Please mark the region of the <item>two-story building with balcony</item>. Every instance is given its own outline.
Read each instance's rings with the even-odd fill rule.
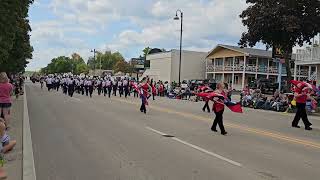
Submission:
[[[206,79],[214,79],[218,82],[225,82],[229,84],[233,89],[240,90],[253,81],[260,78],[264,78],[271,79],[276,83],[279,73],[278,64],[272,60],[272,52],[264,50],[251,48],[242,48],[235,46],[223,45],[219,44],[211,51],[210,51],[206,59]],[[302,66],[297,71],[297,77],[302,78],[308,78],[308,69]],[[287,78],[286,77],[286,69],[284,66],[281,71],[283,79]],[[291,72],[293,72],[295,67],[294,63],[294,59],[295,55],[293,55],[293,59],[291,63]]]
[[[317,84],[320,84],[320,46],[318,45],[313,45],[313,46],[305,48],[306,49],[298,49],[296,54],[295,69],[294,74],[294,78],[298,80],[307,80],[305,79],[301,79],[301,76],[299,76],[299,73],[301,73],[301,68],[304,68],[307,74],[307,79],[313,81],[317,81]],[[307,70],[306,68],[307,66]]]

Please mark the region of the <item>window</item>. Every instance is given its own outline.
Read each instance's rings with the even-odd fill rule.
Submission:
[[[219,58],[220,59],[215,59],[215,65],[218,66],[222,66],[223,64],[223,59]]]
[[[234,77],[234,84],[239,84],[239,77],[240,76],[236,75]]]
[[[251,76],[249,76],[248,79],[248,83],[254,82],[255,81],[255,77]]]

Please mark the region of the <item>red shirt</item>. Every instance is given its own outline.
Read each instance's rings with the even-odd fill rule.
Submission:
[[[11,83],[0,83],[0,103],[12,103],[11,98],[11,93],[13,89],[13,87]]]
[[[223,100],[220,99],[216,102],[214,102],[212,110],[216,112],[220,112],[220,111],[224,110],[224,104]],[[226,95],[224,91],[223,90],[221,94],[226,98]]]
[[[303,95],[299,97],[296,97],[296,102],[299,103],[306,103],[307,99],[307,95]]]

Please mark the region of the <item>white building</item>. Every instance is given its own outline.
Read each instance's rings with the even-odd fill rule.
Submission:
[[[150,69],[147,69],[143,75],[143,77],[148,76],[156,81],[160,80],[163,81],[174,82],[172,81],[179,82],[179,50],[170,50],[172,51],[163,52],[147,55],[146,60],[150,60]],[[205,79],[205,63],[204,59],[205,59],[208,53],[206,52],[202,52],[190,51],[182,50],[181,71],[181,80],[201,79]]]
[[[247,48],[241,48],[236,46],[232,46],[219,44],[209,53],[206,59],[206,79],[214,79],[218,82],[225,82],[231,85],[234,89],[239,90],[243,89],[249,83],[257,79],[263,78],[272,80],[276,83],[280,71],[284,80],[286,77],[286,69],[284,66],[282,70],[278,69],[277,63],[272,60],[272,53],[273,52],[259,49]],[[308,78],[307,67],[301,67],[296,70],[298,79]],[[293,72],[295,67],[294,63],[295,55],[293,55],[292,60],[290,64],[291,72]]]
[[[320,83],[320,47],[317,45],[316,45],[312,47],[308,47],[305,49],[298,49],[296,55],[296,64],[294,74],[294,78],[300,80],[307,80],[305,79],[301,79],[299,76],[299,72],[301,72],[301,69],[305,69],[308,75],[308,80],[317,81],[317,85],[318,84]]]

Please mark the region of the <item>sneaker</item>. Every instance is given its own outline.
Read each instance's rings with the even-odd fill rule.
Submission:
[[[298,125],[292,125],[293,128],[300,128],[300,126]]]
[[[311,131],[312,129],[310,126],[309,127],[305,127],[305,130]]]
[[[224,135],[227,135],[227,132],[223,132],[220,134]]]

